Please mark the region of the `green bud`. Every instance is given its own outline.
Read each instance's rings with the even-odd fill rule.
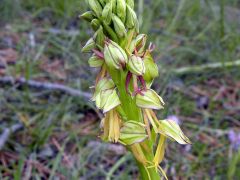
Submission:
[[[103,91],[109,89],[113,89],[115,87],[114,83],[111,79],[105,78],[104,78],[100,80],[97,84],[95,88],[95,91],[93,96],[91,100],[93,101],[97,101],[101,99],[100,98],[96,96],[99,96],[102,90]],[[99,103],[100,105],[100,100]]]
[[[93,39],[94,38],[90,38],[87,42],[82,49],[83,54],[84,53],[89,52],[96,47],[96,45]]]
[[[104,53],[105,63],[106,61],[107,66],[111,68],[120,69],[122,67],[124,67],[128,60],[127,56],[125,52],[119,45],[114,42],[110,40],[105,42]]]
[[[117,16],[124,22],[125,22],[126,16],[126,4],[125,0],[116,0],[117,4],[116,11]]]
[[[98,1],[96,0],[88,0],[89,7],[90,7],[92,11],[96,14],[97,17],[101,17],[102,13],[102,7]]]
[[[103,10],[102,15],[104,21],[108,26],[111,22],[112,18],[112,2],[108,2],[110,3],[107,3]]]
[[[94,15],[92,11],[88,11],[79,16],[81,18],[89,22],[90,22],[94,19]]]
[[[111,110],[121,104],[121,103],[117,94],[117,91],[114,89],[106,89],[108,90],[101,91],[100,98],[101,96],[101,101],[100,106],[99,108],[103,110],[103,113],[105,113]]]
[[[135,27],[136,24],[138,20],[137,21],[137,16],[133,9],[128,5],[127,6],[127,16],[125,24],[126,24],[126,27],[130,29]]]
[[[96,44],[99,48],[104,46],[105,35],[104,34],[102,26],[101,25],[97,31],[96,31],[94,35],[94,39],[96,43]]]
[[[97,19],[93,19],[91,22],[92,29],[95,31],[97,31],[101,25],[99,20]]]
[[[98,57],[94,55],[88,60],[88,62],[89,66],[94,68],[101,67],[103,65],[104,61],[105,60],[101,59]]]
[[[143,76],[145,81],[146,81],[147,86],[150,87],[153,81],[153,79],[159,76],[158,70],[158,66],[157,65],[154,61],[150,53],[148,52],[147,51],[144,57],[144,63],[146,70],[144,76]]]
[[[120,142],[124,144],[125,145],[131,145],[137,143],[139,143],[145,140],[148,136],[146,133],[145,129],[145,125],[141,123],[134,121],[131,120],[124,123],[123,126],[120,131]]]
[[[143,92],[143,95],[139,94],[137,94],[136,98],[136,102],[137,106],[141,108],[154,109],[158,110],[159,109],[163,109],[164,102],[163,101],[163,100],[156,92],[151,89],[147,89],[147,91]]]
[[[105,0],[98,0],[102,7],[106,6],[105,5]]]
[[[130,72],[136,75],[143,75],[145,72],[145,68],[143,60],[139,57],[135,55],[132,55],[129,59],[128,64],[127,62],[127,66]]]
[[[104,29],[109,36],[114,42],[118,42],[118,40],[119,42],[118,37],[114,30],[108,25],[104,22],[103,21],[103,25]]]
[[[138,55],[141,56],[144,54],[145,47],[147,38],[148,37],[144,34],[139,34],[130,44],[129,51],[132,52],[136,49],[138,51]]]
[[[118,0],[105,0],[112,3],[112,12],[115,13],[116,13],[117,2],[116,1]]]
[[[127,5],[129,5],[133,10],[134,8],[134,0],[126,0]]]
[[[129,51],[131,53],[133,53],[135,49],[136,39],[133,39],[131,43],[130,42]]]
[[[113,15],[112,20],[113,20],[114,28],[117,34],[120,38],[126,36],[126,32],[127,34],[125,27],[123,23],[119,17],[115,15]]]
[[[147,39],[147,35],[145,34],[139,34],[136,38],[135,46],[139,54],[142,55],[144,53],[144,49],[146,44]]]

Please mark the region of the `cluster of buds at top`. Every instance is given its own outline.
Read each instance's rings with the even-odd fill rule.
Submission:
[[[153,81],[159,75],[158,68],[152,57],[151,53],[155,47],[151,44],[146,48],[147,39],[147,35],[139,33],[139,25],[137,16],[134,10],[134,0],[86,0],[90,10],[81,15],[80,17],[91,23],[92,28],[95,33],[92,38],[90,38],[82,49],[82,52],[92,53],[92,57],[88,61],[90,67],[101,68],[97,76],[95,84],[95,91],[92,99],[98,108],[102,110],[104,114],[101,124],[103,131],[101,136],[103,140],[122,143],[124,145],[129,146],[129,148],[137,160],[144,165],[146,169],[154,167],[165,175],[159,165],[163,159],[165,146],[165,141],[167,137],[176,141],[181,144],[186,144],[190,143],[189,139],[185,136],[176,122],[171,120],[158,120],[154,110],[163,109],[164,103],[163,99],[151,88]],[[152,156],[146,156],[146,149],[149,149]],[[157,149],[153,148],[155,143],[157,143]],[[134,110],[129,113],[130,107]],[[150,143],[151,147],[146,147]]]

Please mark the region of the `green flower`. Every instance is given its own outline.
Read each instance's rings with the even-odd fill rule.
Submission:
[[[136,102],[137,106],[141,108],[152,109],[163,109],[164,102],[162,98],[154,91],[151,89],[147,89],[144,93],[143,91],[143,95],[139,94],[137,94],[136,98]]]
[[[82,49],[83,54],[84,53],[89,52],[96,47],[96,43],[95,43],[93,38],[90,38],[87,42]]]
[[[132,55],[129,59],[128,64],[127,62],[127,66],[130,72],[136,75],[143,75],[145,72],[145,66],[143,60],[139,57],[135,55]]]
[[[96,101],[99,97],[100,100],[100,96],[99,96],[102,90],[103,91],[109,89],[113,89],[115,86],[114,82],[110,79],[108,78],[104,78],[100,80],[97,84],[95,88],[95,90],[94,94],[92,98],[92,101]]]
[[[125,52],[119,45],[114,42],[110,40],[106,41],[105,40],[104,55],[105,61],[108,67],[116,69],[121,69],[119,68],[124,67],[128,60],[127,56]]]
[[[145,126],[144,124],[134,121],[129,120],[123,124],[123,126],[120,131],[120,142],[125,145],[131,145],[137,143],[139,143],[145,140],[148,136],[146,133]]]

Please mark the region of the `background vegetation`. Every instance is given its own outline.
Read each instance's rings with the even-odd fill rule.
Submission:
[[[89,86],[94,85],[94,78],[97,71],[89,68],[87,63],[88,55],[82,54],[80,50],[92,32],[88,24],[77,17],[86,10],[86,4],[81,0],[0,0],[0,155],[0,179],[120,179],[137,179],[138,173],[134,159],[119,145],[104,144],[98,139],[101,114],[89,100]],[[142,32],[149,34],[149,40],[156,44],[154,55],[160,70],[160,77],[154,82],[154,87],[161,95],[167,103],[164,110],[158,116],[164,118],[174,114],[180,121],[182,127],[193,143],[193,146],[182,146],[172,142],[168,143],[166,155],[163,165],[170,179],[240,179],[240,56],[240,1],[233,0],[139,0],[136,7],[141,23]]]

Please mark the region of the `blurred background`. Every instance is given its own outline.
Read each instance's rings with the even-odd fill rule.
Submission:
[[[99,126],[101,114],[90,100],[91,94],[89,87],[94,84],[94,78],[98,70],[89,68],[87,62],[89,55],[81,53],[81,48],[92,34],[89,24],[78,18],[78,15],[88,10],[83,0],[0,0],[0,153],[0,179],[87,179],[123,179],[138,179],[138,171],[134,160],[121,145],[102,143],[98,137],[100,132]],[[240,0],[138,0],[135,8],[141,24],[141,33],[147,33],[150,41],[156,45],[154,56],[160,71],[160,76],[153,85],[156,90],[164,99],[166,103],[165,109],[159,112],[158,116],[162,119],[171,116],[179,121],[183,130],[194,145],[182,146],[174,142],[168,142],[165,160],[162,165],[167,172],[169,179],[240,179],[240,26]]]

